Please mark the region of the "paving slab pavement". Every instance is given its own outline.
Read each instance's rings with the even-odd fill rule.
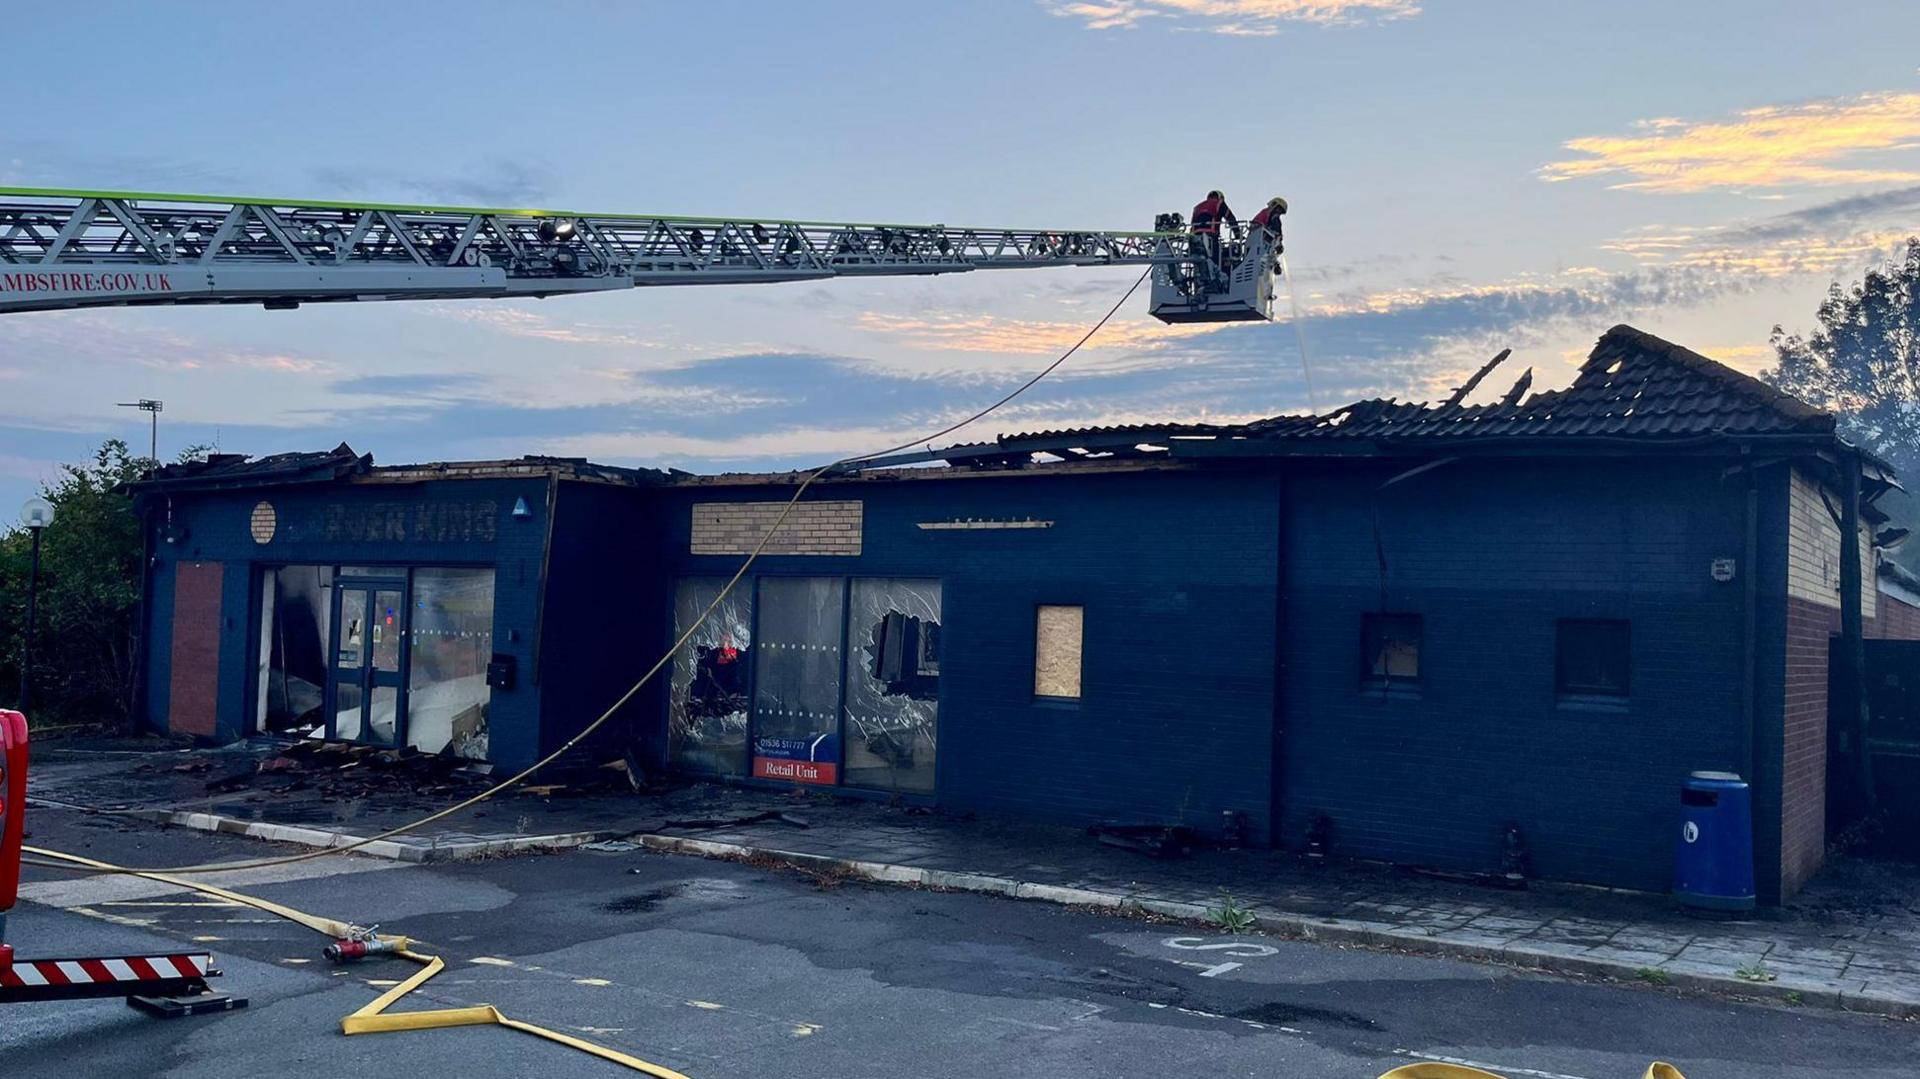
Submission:
[[[420,863],[617,840],[663,852],[741,859],[775,859],[805,869],[885,882],[1208,920],[1229,895],[1267,931],[1306,939],[1440,954],[1571,974],[1631,979],[1746,997],[1825,1005],[1904,1018],[1920,1017],[1920,867],[1839,860],[1791,905],[1735,919],[1684,914],[1666,896],[1540,883],[1518,891],[1481,887],[1379,865],[1314,865],[1286,852],[1202,850],[1181,859],[1158,859],[1101,845],[1077,829],[937,813],[809,791],[782,792],[702,784],[645,796],[618,789],[547,799],[514,792],[464,816],[361,849],[379,857]],[[113,808],[118,817],[314,846],[339,846],[406,822],[455,798],[443,792],[438,801],[399,791],[347,802],[295,798],[249,788],[209,797],[201,779],[140,757],[69,754],[35,766],[32,796],[59,803]],[[713,826],[685,821],[726,822],[773,811],[792,818]],[[144,762],[143,782],[126,780]]]

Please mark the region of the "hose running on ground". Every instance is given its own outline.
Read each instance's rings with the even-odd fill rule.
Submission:
[[[399,943],[400,949],[395,955],[420,965],[422,969],[341,1020],[343,1033],[349,1035],[481,1025],[503,1026],[549,1040],[659,1079],[689,1079],[683,1073],[586,1040],[506,1016],[491,1004],[388,1014],[387,1009],[441,972],[446,967],[443,958],[413,951],[411,938],[381,933],[379,940]],[[312,914],[218,886],[164,874],[137,870],[38,847],[23,847],[27,851],[93,872],[131,874],[241,904],[299,924],[336,940],[353,936],[357,929],[352,924]]]

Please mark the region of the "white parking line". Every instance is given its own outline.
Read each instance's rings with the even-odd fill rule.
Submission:
[[[120,903],[192,892],[181,886],[129,875],[91,875],[31,882],[19,886],[19,899],[62,909]],[[417,864],[348,855],[342,855],[296,863],[196,875],[196,880],[239,889],[262,885],[406,868]]]

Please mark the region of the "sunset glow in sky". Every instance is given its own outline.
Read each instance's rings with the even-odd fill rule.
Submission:
[[[1244,214],[1277,192],[1289,198],[1288,250],[1318,402],[1440,395],[1502,346],[1516,356],[1479,394],[1494,398],[1528,365],[1540,390],[1565,384],[1595,336],[1624,320],[1753,372],[1774,324],[1805,329],[1831,280],[1852,279],[1920,226],[1920,4],[1895,0],[1830,5],[1476,0],[999,0],[991,3],[649,4],[338,4],[322,20],[298,7],[241,3],[29,5],[7,13],[12,49],[0,79],[0,184],[974,225],[1139,228],[1221,186]],[[0,515],[111,434],[145,447],[145,417],[114,402],[163,398],[162,456],[196,441],[251,455],[348,443],[384,462],[557,453],[628,464],[735,470],[803,465],[906,438],[972,411],[1075,340],[1138,273],[1117,268],[631,292],[544,301],[108,310],[0,316]],[[1309,407],[1292,326],[1161,327],[1139,299],[1053,381],[965,436],[1140,420],[1236,420]],[[85,41],[84,67],[57,42]]]

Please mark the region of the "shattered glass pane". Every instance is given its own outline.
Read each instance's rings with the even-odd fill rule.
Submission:
[[[374,744],[391,746],[394,742],[398,713],[398,688],[393,686],[373,686],[369,703],[367,740]]]
[[[361,737],[362,687],[358,682],[336,682],[335,687],[335,722],[332,737],[343,740],[356,740]]]
[[[420,568],[413,577],[408,684],[407,725],[409,744],[425,753],[438,753],[451,746],[453,756],[484,761],[488,753],[488,719],[491,691],[486,682],[486,668],[492,653],[495,575],[492,569],[454,568]]]
[[[324,723],[323,705],[327,671],[327,653],[330,631],[333,570],[330,566],[291,565],[265,571],[262,578],[261,649],[265,671],[256,702],[258,731],[315,733]]]
[[[830,786],[838,781],[840,688],[844,579],[766,577],[759,581],[758,637],[754,673],[753,776]]]
[[[846,785],[909,792],[932,792],[935,785],[942,589],[938,579],[856,578],[851,583],[848,619],[849,645],[846,668],[845,733]]]
[[[669,698],[669,753],[674,766],[688,771],[720,775],[739,775],[745,772],[749,703],[747,689],[752,660],[752,584],[747,580],[728,595],[673,658]],[[674,631],[676,640],[692,625],[724,586],[724,579],[687,579],[676,582]]]

